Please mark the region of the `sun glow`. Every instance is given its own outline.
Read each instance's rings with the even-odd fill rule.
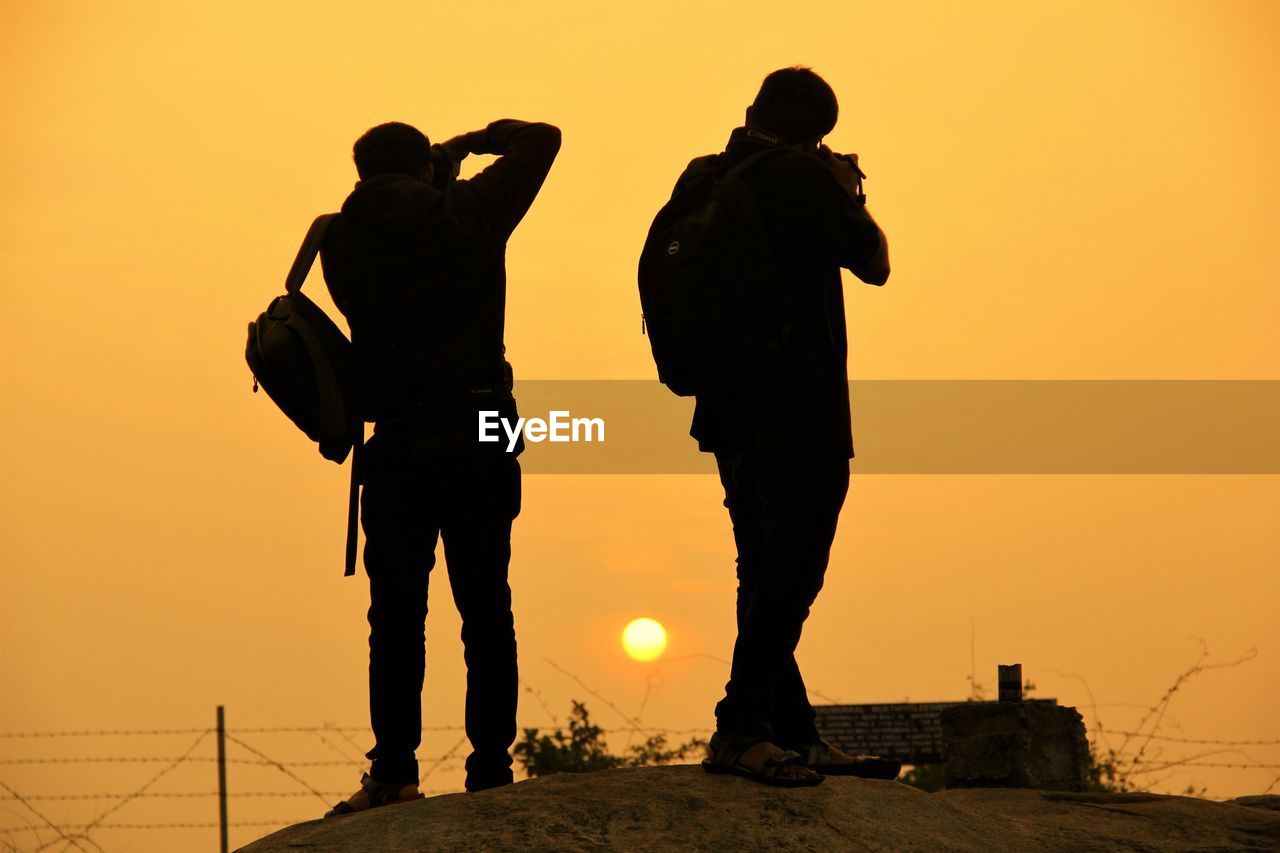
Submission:
[[[667,634],[663,626],[654,619],[644,617],[631,620],[622,633],[622,644],[625,651],[634,660],[645,662],[656,660],[665,651],[667,644]]]

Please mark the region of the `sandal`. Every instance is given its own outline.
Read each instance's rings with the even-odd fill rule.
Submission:
[[[836,776],[850,776],[871,779],[892,780],[896,779],[903,763],[897,759],[871,755],[858,755],[849,760],[835,760],[832,755],[832,748],[824,741],[820,740],[816,742],[796,747],[794,751],[801,755],[804,765],[818,773]]]
[[[366,773],[362,777],[360,790],[348,800],[339,803],[323,816],[329,818],[353,814],[374,808],[409,802],[426,798],[417,789],[417,785],[397,785],[379,782]],[[352,800],[365,803],[363,805],[353,805]],[[362,800],[357,800],[363,796]]]
[[[782,751],[766,760],[759,768],[753,769],[739,763],[740,759],[750,748],[768,740],[762,737],[735,739],[716,733],[712,737],[708,746],[708,756],[701,763],[703,770],[715,774],[734,774],[773,786],[792,788],[817,786],[825,779],[822,775],[800,778],[781,775],[780,770],[790,766],[804,766],[803,758],[798,752]]]

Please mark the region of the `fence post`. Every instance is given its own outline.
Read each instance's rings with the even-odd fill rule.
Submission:
[[[218,705],[216,711],[217,757],[220,830],[220,853],[228,853],[228,824],[227,801],[225,748],[225,731],[224,706]]]

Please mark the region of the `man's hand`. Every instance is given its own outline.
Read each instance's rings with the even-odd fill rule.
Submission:
[[[818,151],[819,156],[831,167],[841,185],[847,189],[854,196],[862,196],[862,182],[863,175],[858,166],[858,154],[846,154],[838,155],[825,145],[821,145]]]
[[[468,156],[471,152],[466,138],[467,134],[463,134],[451,138],[441,143],[441,147],[449,158],[456,163],[460,162]]]

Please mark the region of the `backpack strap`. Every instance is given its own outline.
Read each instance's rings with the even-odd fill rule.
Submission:
[[[287,276],[285,287],[286,293],[292,294],[298,292],[302,287],[321,247],[329,226],[339,214],[325,214],[316,218],[311,225]]]
[[[714,184],[733,176],[737,176],[764,160],[781,153],[784,149],[775,147],[769,147],[753,152],[731,167],[726,168],[724,162],[724,153],[698,158],[682,176],[676,187],[676,194],[690,185],[707,182]]]
[[[768,147],[752,153],[723,173],[721,179],[739,175],[758,163],[787,150],[779,147]]]
[[[363,435],[354,444],[352,456],[348,512],[348,522],[345,549],[344,577],[354,576],[357,559],[357,549],[359,524],[360,488],[363,475],[363,463],[364,449]]]
[[[776,253],[765,231],[759,200],[749,186],[743,181],[744,192],[738,194],[737,201],[743,208],[753,233],[752,238],[757,248],[767,259],[767,267],[786,277],[778,262]],[[730,178],[738,178],[752,167],[781,154],[788,149],[777,146],[770,146],[754,152],[727,170],[720,176],[719,181],[723,182]],[[768,343],[771,348],[786,347],[791,336],[791,323],[794,318],[783,312],[777,316],[776,337]]]
[[[318,216],[309,228],[286,278],[285,289],[287,294],[294,294],[300,291],[315,261],[331,223],[339,215],[331,213]],[[348,523],[345,546],[344,576],[354,576],[357,559],[358,542],[360,485],[362,477],[363,435],[355,436],[352,452],[348,510]],[[301,326],[295,326],[295,330],[301,333],[309,349],[314,350],[318,345]],[[325,376],[326,380],[336,384],[336,378]]]

